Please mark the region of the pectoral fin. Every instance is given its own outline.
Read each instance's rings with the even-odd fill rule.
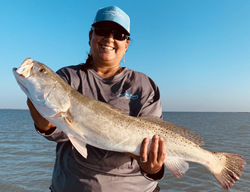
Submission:
[[[68,135],[69,138],[72,144],[77,150],[84,158],[87,158],[87,154],[88,155],[86,146],[87,144],[83,141],[79,139],[74,136],[70,135]]]

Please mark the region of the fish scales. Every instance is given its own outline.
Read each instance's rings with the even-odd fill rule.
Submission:
[[[206,167],[214,176],[224,189],[230,189],[233,184],[237,181],[243,172],[245,163],[242,156],[233,153],[219,152],[211,152],[201,148],[199,146],[204,144],[203,138],[192,131],[154,117],[133,117],[123,113],[123,111],[107,104],[90,98],[83,95],[76,91],[54,72],[45,65],[30,58],[27,58],[18,69],[14,68],[13,72],[16,79],[21,88],[30,99],[41,115],[60,129],[66,133],[72,143],[82,156],[87,158],[87,152],[86,143],[102,149],[120,152],[129,152],[139,156],[140,147],[142,140],[146,137],[151,138],[156,134],[164,138],[166,144],[167,152],[166,158],[164,164],[174,176],[180,177],[188,170],[189,166],[188,161],[199,163]]]

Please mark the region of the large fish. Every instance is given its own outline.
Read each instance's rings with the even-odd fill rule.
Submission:
[[[242,156],[233,153],[217,152],[210,152],[199,147],[203,142],[202,137],[189,130],[162,120],[158,118],[148,117],[133,117],[123,113],[118,109],[107,104],[85,96],[74,90],[71,86],[45,65],[30,58],[27,58],[18,69],[14,67],[13,72],[16,79],[21,88],[30,99],[40,114],[64,132],[66,133],[72,143],[85,159],[87,155],[86,143],[87,144],[106,150],[121,152],[127,152],[139,155],[140,148],[143,138],[151,138],[156,134],[164,138],[166,144],[167,152],[166,158],[164,164],[174,176],[179,177],[188,170],[189,165],[186,161],[196,162],[206,167],[215,177],[224,189],[230,189],[233,184],[239,179],[244,169],[245,162]]]

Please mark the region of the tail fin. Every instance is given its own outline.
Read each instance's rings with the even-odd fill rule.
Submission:
[[[218,157],[219,160],[223,167],[223,169],[219,172],[214,172],[211,170],[212,173],[217,180],[224,189],[229,190],[239,178],[244,170],[244,165],[247,163],[243,160],[243,156],[237,155],[237,154],[218,152],[213,153]]]

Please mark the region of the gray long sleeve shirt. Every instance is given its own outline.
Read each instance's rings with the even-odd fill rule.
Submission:
[[[88,155],[87,159],[81,156],[71,143],[66,135],[60,129],[56,128],[54,132],[48,135],[39,133],[49,140],[57,142],[56,155],[56,159],[53,174],[51,188],[53,192],[99,192],[103,191],[136,192],[140,191],[151,192],[156,188],[158,180],[162,178],[164,174],[164,167],[160,178],[153,179],[146,175],[140,168],[137,162],[125,154],[116,152],[103,150],[87,145]],[[81,93],[87,96],[125,110],[132,116],[153,116],[162,117],[162,112],[159,91],[155,83],[148,77],[142,73],[131,70],[126,68],[119,74],[110,79],[106,79],[98,75],[93,69],[81,70],[81,65],[61,68],[57,73],[75,89]]]

